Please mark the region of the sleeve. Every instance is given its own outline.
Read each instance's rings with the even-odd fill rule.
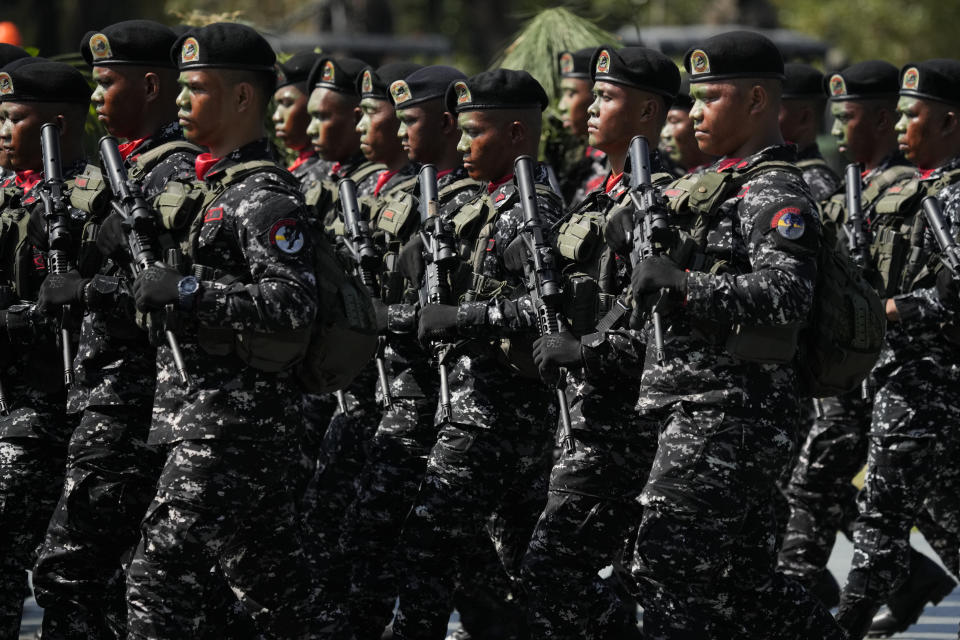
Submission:
[[[752,199],[749,194],[739,201],[740,227],[747,244],[750,273],[729,273],[717,275],[704,272],[693,272],[688,275],[685,311],[694,317],[735,324],[758,326],[783,326],[802,324],[809,314],[814,292],[817,269],[816,257],[820,241],[820,225],[815,206],[808,198],[783,190],[771,192],[775,185],[755,185],[751,191],[763,194]]]
[[[222,283],[204,280],[196,308],[196,318],[200,323],[212,326],[228,326],[236,330],[252,330],[266,333],[302,329],[313,323],[318,311],[318,295],[305,208],[296,196],[268,189],[259,189],[243,199],[236,207],[236,236],[250,275],[249,282]]]

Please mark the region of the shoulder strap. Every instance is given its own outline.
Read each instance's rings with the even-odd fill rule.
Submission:
[[[946,172],[931,184],[928,186],[926,191],[928,195],[936,195],[946,187],[960,180],[960,167],[959,167]]]
[[[391,187],[387,193],[382,195],[388,195],[398,191],[407,192],[414,186],[415,186],[419,178],[418,174],[401,181],[392,187]]]
[[[365,163],[361,165],[354,171],[345,177],[351,178],[355,183],[359,183],[373,173],[384,169],[384,165],[378,163],[374,163]]]
[[[463,178],[445,186],[438,193],[438,201],[442,202],[448,195],[473,187],[474,188],[479,186],[479,182],[469,178]]]
[[[175,140],[160,145],[144,153],[139,155],[128,173],[131,179],[138,181],[142,176],[148,172],[162,160],[176,152],[189,152],[197,156],[203,150],[198,146],[184,140]]]
[[[822,166],[827,168],[832,169],[825,159],[821,158],[809,158],[800,160],[795,163],[796,166],[802,169],[817,166]]]
[[[862,192],[861,197],[865,207],[872,203],[879,197],[890,187],[906,179],[911,178],[915,175],[916,171],[912,166],[906,165],[895,165],[878,174]]]

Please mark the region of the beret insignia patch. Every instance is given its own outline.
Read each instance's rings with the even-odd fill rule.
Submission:
[[[695,74],[710,73],[710,63],[708,55],[703,50],[697,49],[692,52],[690,58],[691,68],[691,72]]]
[[[372,93],[373,89],[372,78],[370,70],[365,70],[362,77],[361,84],[361,91],[364,93]]]
[[[598,56],[595,70],[597,74],[602,73],[608,73],[610,66],[610,53],[606,50],[602,50]]]
[[[574,70],[574,61],[573,56],[570,52],[566,52],[561,55],[559,63],[561,75],[562,74],[572,73]]]
[[[0,95],[10,95],[14,93],[14,85],[12,79],[8,73],[2,72],[0,75]]]
[[[903,89],[912,90],[916,90],[919,84],[919,70],[915,67],[911,67],[904,73],[902,87]]]
[[[96,60],[103,60],[112,57],[112,52],[108,38],[103,33],[98,33],[90,37],[89,46],[92,56]]]
[[[192,37],[185,40],[182,46],[181,55],[181,63],[187,63],[196,61],[199,59],[200,51],[199,45],[196,39]]]
[[[269,239],[272,245],[283,253],[290,255],[296,254],[303,249],[306,241],[303,233],[295,219],[287,218],[278,221],[272,226],[269,235]]]
[[[277,84],[281,84],[286,83],[287,79],[286,75],[282,68],[278,63],[275,66]]]
[[[472,101],[472,97],[469,89],[465,82],[459,81],[455,83],[454,87],[457,97],[457,104],[459,105],[468,103]]]
[[[333,83],[335,80],[335,68],[333,62],[327,59],[324,64],[321,75],[321,81],[329,83]]]
[[[395,104],[401,104],[413,98],[408,85],[404,80],[397,80],[390,85],[390,92]]]
[[[842,96],[847,94],[845,82],[842,76],[838,74],[834,74],[830,79],[829,84],[830,95],[834,97]]]
[[[803,236],[805,229],[805,223],[801,211],[798,207],[790,206],[782,209],[774,215],[771,221],[771,228],[775,228],[780,235],[789,240],[796,240]]]

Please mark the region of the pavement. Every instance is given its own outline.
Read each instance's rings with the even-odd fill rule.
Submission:
[[[897,640],[956,640],[960,621],[960,586],[937,606],[928,606],[917,623],[906,632],[892,637]],[[842,587],[852,558],[852,546],[842,534],[838,536],[828,567],[834,573]],[[31,598],[25,605],[24,616],[21,626],[20,640],[32,640],[40,626],[42,611]],[[914,547],[939,562],[939,559],[919,533],[914,532],[910,538]],[[459,625],[459,618],[455,611],[451,618],[449,629],[452,633]]]

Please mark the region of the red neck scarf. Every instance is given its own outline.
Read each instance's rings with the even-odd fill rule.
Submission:
[[[16,172],[15,184],[21,188],[26,195],[32,188],[42,181],[42,172],[37,170],[26,170]]]
[[[376,184],[374,190],[374,196],[378,196],[381,190],[391,178],[397,174],[397,171],[386,170],[379,173]]]
[[[611,172],[606,181],[605,188],[605,192],[609,193],[618,185],[624,175],[622,171],[616,174]]]
[[[437,173],[437,179],[439,179],[446,175],[450,174],[455,170],[453,169],[446,169],[448,170],[444,170]]]
[[[292,172],[302,165],[308,160],[313,157],[314,157],[315,153],[313,150],[308,148],[299,152],[297,159],[288,167],[288,171]]]
[[[512,173],[498,180],[490,182],[487,186],[488,194],[493,192],[499,187],[513,179],[514,174]]]
[[[129,140],[129,141],[118,145],[119,152],[123,160],[127,160],[130,155],[138,149],[147,138],[139,138],[141,139]]]
[[[206,152],[198,155],[195,160],[195,169],[198,180],[203,180],[208,171],[221,159],[212,157],[210,153]]]
[[[924,169],[918,168],[919,175],[919,179],[924,180],[929,178],[937,169],[937,168],[928,169]]]
[[[737,165],[741,162],[741,158],[728,158],[721,161],[716,170],[718,173],[726,170]]]

